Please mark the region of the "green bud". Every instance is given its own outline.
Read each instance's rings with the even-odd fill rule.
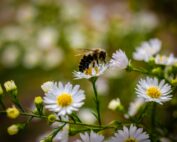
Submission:
[[[173,79],[172,81],[171,79],[171,83],[173,86],[177,86],[177,79]]]
[[[162,69],[159,67],[155,68],[152,70],[152,72],[155,76],[156,75],[161,76],[163,73]]]
[[[3,90],[1,84],[0,85],[0,95],[4,94],[3,93]]]
[[[43,104],[43,100],[41,96],[37,96],[36,98],[35,96],[34,102],[36,105],[40,105]]]
[[[48,117],[48,122],[51,123],[55,122],[56,118],[56,115],[52,114],[51,113]]]
[[[154,57],[153,57],[149,58],[148,64],[149,63],[150,65],[154,65],[155,64],[155,60]]]
[[[9,135],[14,135],[18,133],[19,132],[19,128],[18,125],[14,124],[10,126],[7,128],[7,131]]]

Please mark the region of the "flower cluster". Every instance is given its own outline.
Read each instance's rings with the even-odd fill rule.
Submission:
[[[57,141],[68,142],[70,138],[70,135],[80,134],[80,139],[78,139],[74,142],[148,142],[160,139],[157,128],[161,129],[156,123],[155,112],[156,114],[156,106],[160,103],[159,107],[173,99],[173,95],[174,79],[172,84],[170,80],[170,76],[164,68],[170,65],[172,66],[171,71],[172,75],[177,75],[177,71],[174,71],[174,63],[176,59],[172,54],[167,60],[156,55],[159,51],[161,47],[161,42],[157,39],[153,39],[148,42],[144,42],[141,47],[137,48],[137,52],[133,54],[135,60],[142,60],[149,63],[149,68],[138,68],[133,65],[125,54],[125,52],[120,49],[113,53],[112,58],[108,61],[106,60],[105,51],[101,50],[96,50],[92,53],[85,54],[81,60],[79,67],[79,71],[74,71],[74,79],[86,79],[92,84],[94,95],[94,101],[89,103],[95,103],[95,110],[82,108],[87,98],[86,92],[81,89],[80,85],[72,85],[70,82],[66,83],[52,81],[48,81],[42,84],[41,87],[44,93],[44,96],[38,96],[34,98],[34,104],[35,108],[30,112],[26,111],[21,104],[18,98],[18,89],[14,81],[8,81],[4,83],[5,90],[10,97],[13,103],[12,107],[7,108],[3,101],[3,97],[4,91],[2,86],[0,84],[0,104],[2,108],[2,114],[7,114],[7,117],[11,119],[17,119],[21,116],[25,116],[29,117],[26,123],[19,123],[11,125],[7,130],[10,135],[14,135],[26,128],[26,127],[33,118],[37,117],[46,120],[52,129],[53,130],[40,140],[42,142],[48,142]],[[135,93],[137,96],[134,102],[130,103],[130,106],[127,111],[121,98],[117,98],[110,101],[108,108],[123,115],[127,121],[126,123],[119,120],[114,120],[107,124],[103,124],[104,120],[102,116],[100,104],[96,83],[98,78],[111,68],[115,68],[130,72],[134,71],[139,73],[146,74],[145,78],[140,79],[135,87]],[[144,117],[151,111],[151,117],[147,117],[146,119],[150,118],[151,126],[144,123]],[[157,68],[161,70],[161,75],[154,74],[154,70],[158,71],[155,64],[161,64]],[[103,135],[107,129],[111,129],[111,136]],[[151,63],[153,57],[155,59],[153,64]]]

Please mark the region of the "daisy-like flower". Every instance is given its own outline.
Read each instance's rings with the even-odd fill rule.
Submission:
[[[136,92],[139,98],[143,98],[144,100],[148,102],[151,101],[156,102],[160,104],[161,104],[167,101],[171,100],[172,95],[169,94],[172,92],[171,86],[163,80],[159,81],[158,80],[157,78],[151,78],[147,77],[146,79],[141,79],[137,85],[136,90]]]
[[[172,65],[176,63],[177,63],[177,58],[175,58],[173,54],[168,55],[170,56],[161,55],[157,55],[155,58],[155,62],[156,64],[165,65]]]
[[[143,132],[143,128],[138,128],[135,126],[131,125],[130,128],[128,128],[124,126],[123,129],[124,130],[118,130],[116,134],[115,132],[115,136],[111,138],[112,139],[108,142],[150,142],[149,137],[149,135],[145,132]]]
[[[79,89],[80,87],[81,86],[77,85],[74,86],[69,83],[68,83],[65,85],[64,85],[60,82],[58,83],[54,83],[52,89],[51,89],[46,93],[45,94],[44,100],[45,108],[51,110],[49,111],[55,112],[59,115],[57,116],[63,116],[67,114],[71,114],[73,112],[71,111],[76,111],[84,104],[83,99],[84,101],[85,97],[84,91]]]
[[[80,133],[81,140],[77,140],[74,142],[103,142],[104,140],[104,136],[98,134],[92,131],[91,130],[90,134],[86,132],[87,133],[81,134]]]
[[[129,63],[129,61],[125,53],[124,51],[123,53],[123,51],[119,49],[120,50],[117,50],[114,54],[113,52],[112,58],[110,62],[110,66],[115,67],[117,67],[121,69],[126,69]]]
[[[94,67],[89,67],[89,68],[84,70],[84,72],[78,71],[74,71],[74,74],[73,72],[75,79],[82,79],[84,79],[82,78],[89,79],[95,77],[97,77],[103,74],[108,68],[108,64],[99,64]]]
[[[151,39],[150,41],[146,41],[141,44],[140,47],[139,46],[133,54],[133,58],[136,60],[148,62],[151,57],[152,57],[160,51],[161,47],[161,41],[157,39]]]

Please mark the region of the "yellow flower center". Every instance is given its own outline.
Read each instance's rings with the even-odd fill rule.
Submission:
[[[57,104],[60,106],[65,107],[69,106],[72,102],[73,100],[71,95],[67,93],[62,93],[62,94],[58,96],[57,100]]]
[[[92,70],[93,68],[96,72],[97,75],[99,71],[98,67],[94,67],[94,68],[91,67],[87,69],[83,72],[87,75],[92,75]]]
[[[126,140],[124,141],[126,142],[137,142],[135,138],[130,138]]]
[[[160,90],[156,87],[149,87],[146,92],[148,96],[150,96],[152,98],[158,98],[162,95],[161,94]]]

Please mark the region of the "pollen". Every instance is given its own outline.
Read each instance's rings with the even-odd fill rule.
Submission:
[[[65,107],[69,106],[72,102],[73,100],[71,95],[67,93],[62,93],[62,94],[58,96],[57,100],[57,104],[60,106]]]
[[[126,142],[136,142],[138,141],[134,138],[130,138],[126,140],[124,141]]]
[[[149,87],[146,92],[148,96],[150,96],[152,98],[158,98],[162,95],[161,94],[160,90],[156,87]]]
[[[92,75],[92,71],[93,69],[96,73],[97,75],[99,72],[99,71],[98,67],[94,67],[94,68],[91,67],[87,69],[83,72],[87,75]]]

